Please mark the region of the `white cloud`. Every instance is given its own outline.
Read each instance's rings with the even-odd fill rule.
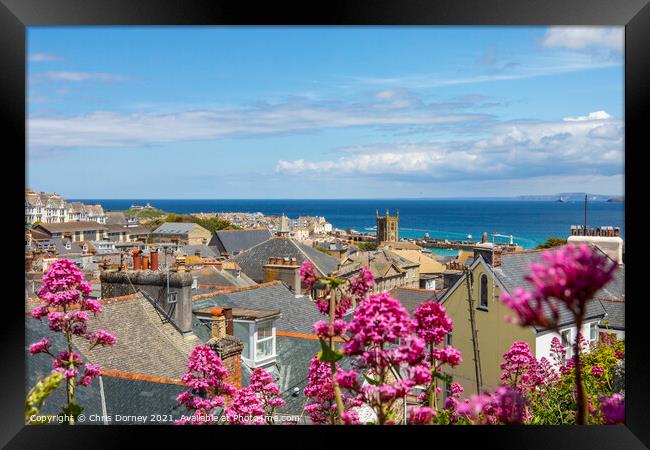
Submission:
[[[60,59],[58,56],[50,54],[44,53],[33,53],[28,56],[29,61],[34,62],[44,62],[55,61]]]
[[[158,113],[141,113],[96,112],[88,114],[66,117],[31,117],[28,121],[29,145],[57,147],[93,147],[134,146],[193,140],[210,140],[227,136],[260,135],[314,131],[332,128],[361,127],[433,127],[459,126],[486,119],[486,115],[460,114],[441,114],[428,107],[419,107],[408,109],[402,104],[390,106],[393,98],[389,102],[341,103],[287,103],[271,105],[262,104],[246,109],[212,109]]]
[[[121,81],[128,80],[129,78],[121,75],[97,72],[84,72],[62,71],[49,71],[51,72],[38,73],[34,75],[36,80],[61,81],[70,81],[74,82],[81,81],[101,81],[105,82],[116,81]]]
[[[620,53],[622,52],[624,43],[624,35],[622,27],[614,28],[607,28],[590,26],[570,27],[550,27],[547,31],[541,42],[544,47],[551,48],[563,48],[573,50],[596,49],[603,49]]]
[[[604,120],[612,118],[607,112],[601,110],[599,111],[591,112],[586,116],[571,117],[567,117],[562,120],[566,121],[583,121],[600,120]]]
[[[388,176],[405,180],[424,181],[465,179],[520,178],[550,174],[600,174],[607,175],[623,173],[623,123],[603,112],[597,120],[545,122],[517,122],[500,124],[492,128],[490,137],[459,142],[455,141],[400,144],[384,144],[367,147],[345,148],[345,155],[336,159],[320,161],[308,161],[301,159],[292,161],[280,160],[275,167],[278,172],[295,174],[302,173],[324,174],[331,173],[346,176]]]

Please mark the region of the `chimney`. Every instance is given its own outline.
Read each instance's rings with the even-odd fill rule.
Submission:
[[[223,308],[215,307],[210,310],[210,312],[212,317],[211,336],[213,338],[219,339],[224,337],[227,335],[226,326],[226,318],[224,314]]]
[[[124,271],[116,272],[101,272],[100,277],[102,298],[116,297],[133,294],[136,290],[144,293],[149,301],[156,302],[157,306],[167,314],[179,332],[184,335],[192,334],[192,276],[188,273],[169,273],[169,282],[165,271],[143,271],[134,272]]]
[[[488,237],[487,232],[483,232],[482,237],[481,243],[488,243]]]
[[[148,270],[149,268],[149,256],[145,255],[143,255],[142,258],[142,269],[144,270]]]
[[[619,237],[620,235],[620,231],[619,227],[616,227],[614,230],[614,235],[615,237]]]
[[[241,355],[243,348],[243,342],[238,338],[231,335],[227,335],[223,337],[215,339],[211,339],[208,343],[222,361],[223,365],[228,372],[228,375],[224,381],[238,388],[240,388],[242,384],[241,375]]]
[[[138,271],[141,270],[142,257],[141,256],[139,253],[134,253],[133,256],[133,269],[134,271]]]
[[[601,230],[600,228],[596,228],[596,236],[601,236]]]
[[[186,260],[184,256],[177,256],[176,259],[177,272],[180,273],[184,273],[186,272],[185,267],[185,262]]]
[[[158,262],[158,251],[156,250],[151,250],[150,253],[150,258],[151,270],[155,271],[159,271]]]
[[[623,264],[623,252],[624,242],[620,235],[620,228],[608,226],[603,228],[602,226],[600,235],[596,234],[590,234],[574,236],[569,236],[566,242],[576,245],[583,243],[592,246],[596,246],[602,251],[619,264]]]

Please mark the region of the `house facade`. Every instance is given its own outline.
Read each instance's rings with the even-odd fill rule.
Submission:
[[[163,224],[152,232],[150,236],[152,243],[172,243],[184,245],[207,245],[212,237],[212,233],[208,230],[195,223],[173,222],[168,222]]]
[[[64,223],[72,221],[92,221],[105,225],[107,217],[101,205],[88,205],[78,202],[66,202],[64,198],[56,193],[35,192],[26,188],[25,195],[25,223],[28,224],[39,222],[48,224],[53,223]]]
[[[513,312],[500,301],[501,292],[513,293],[517,287],[532,288],[525,277],[529,272],[530,264],[541,261],[542,250],[523,251],[503,254],[490,257],[488,252],[478,251],[468,270],[470,276],[463,274],[440,300],[455,325],[449,343],[462,352],[463,362],[448,373],[465,388],[465,396],[477,392],[477,381],[474,351],[475,345],[480,363],[481,389],[494,389],[499,383],[500,363],[514,341],[527,342],[537,359],[550,358],[551,341],[555,337],[559,338],[567,350],[568,357],[572,355],[571,346],[577,336],[578,330],[570,312],[563,307],[559,308],[558,330],[551,330],[533,327],[523,327],[505,320],[505,316],[513,316]],[[587,304],[581,333],[587,342],[594,343],[605,333],[612,333],[624,339],[624,266],[620,265],[613,280],[596,294]],[[474,327],[471,319],[469,293],[471,293]],[[473,327],[476,331],[476,345],[473,340]]]

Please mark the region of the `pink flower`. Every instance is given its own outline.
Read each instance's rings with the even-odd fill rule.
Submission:
[[[254,424],[260,425],[265,423],[265,411],[260,402],[255,392],[250,388],[242,388],[237,391],[231,405],[226,411],[226,417],[229,422],[233,424],[243,424],[247,425]]]
[[[104,346],[109,345],[114,345],[117,340],[113,335],[104,330],[99,329],[90,335],[89,340],[93,346],[100,345]]]
[[[434,349],[433,354],[435,360],[442,364],[449,364],[452,368],[456,366],[462,362],[461,353],[459,350],[451,346],[446,346],[441,349]]]
[[[453,324],[451,320],[446,314],[446,308],[435,302],[425,302],[418,306],[414,313],[413,325],[414,325],[417,335],[427,343],[438,345],[442,343],[446,335],[450,333],[453,328]]]
[[[450,387],[451,395],[453,397],[459,398],[462,394],[464,390],[462,386],[458,383],[452,383]]]
[[[339,370],[336,374],[335,378],[337,382],[341,388],[350,389],[355,389],[359,387],[358,380],[358,373],[353,370],[347,371],[343,370]]]
[[[500,376],[501,381],[510,387],[522,390],[525,389],[532,389],[539,384],[540,380],[538,372],[539,370],[539,365],[535,357],[532,355],[530,347],[526,342],[518,341],[512,344],[508,352],[503,355],[505,361],[499,365],[504,372]]]
[[[50,340],[46,338],[42,338],[41,340],[34,343],[30,345],[29,350],[29,351],[32,355],[40,353],[44,353],[48,352],[49,348],[50,348],[51,344]]]
[[[272,415],[275,408],[284,406],[285,402],[280,396],[280,390],[279,390],[270,374],[261,368],[256,368],[251,375],[249,386],[257,396],[260,402],[262,408],[266,411],[267,415]]]
[[[341,416],[346,426],[347,425],[357,425],[361,424],[358,414],[359,413],[355,410],[348,410],[343,412],[342,416]]]
[[[47,305],[43,305],[33,309],[31,313],[32,317],[38,320],[39,320],[48,315],[49,311],[49,307]]]
[[[613,424],[624,423],[625,419],[625,400],[623,396],[615,392],[610,398],[601,398],[601,411],[603,414],[605,424]]]
[[[436,415],[436,411],[429,407],[412,407],[409,409],[408,422],[410,424],[416,424],[425,425],[430,424],[433,419]]]
[[[591,369],[591,373],[594,377],[599,378],[604,371],[605,370],[601,367],[597,365],[593,365]]]
[[[352,277],[349,282],[348,289],[351,295],[362,298],[374,287],[375,283],[374,277],[372,273],[368,268],[369,267],[363,266],[356,277]]]
[[[620,351],[616,351],[615,353],[615,357],[620,360],[624,358],[624,352]]]
[[[88,310],[96,314],[101,312],[103,308],[100,302],[96,300],[92,299],[86,299],[83,304],[83,308]]]
[[[304,260],[301,265],[299,269],[299,274],[301,278],[302,282],[305,286],[307,290],[311,290],[314,284],[319,278],[312,263],[308,260]]]
[[[571,243],[559,250],[551,252],[547,251],[541,255],[546,264],[537,263],[531,265],[531,274],[525,278],[534,284],[533,293],[520,289],[515,290],[512,296],[504,292],[501,296],[501,300],[517,314],[520,325],[535,325],[549,328],[555,326],[559,316],[558,303],[562,304],[576,315],[583,311],[585,302],[593,297],[595,293],[610,281],[617,267],[616,263],[599,251],[595,251],[585,244],[581,244],[576,247]],[[545,313],[544,306],[549,309],[551,318]]]

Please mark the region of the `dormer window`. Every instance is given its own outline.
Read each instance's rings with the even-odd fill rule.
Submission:
[[[234,319],[234,335],[242,340],[243,344],[242,359],[249,367],[254,368],[268,365],[276,361],[276,329],[273,320],[254,321],[252,320],[240,320]]]

